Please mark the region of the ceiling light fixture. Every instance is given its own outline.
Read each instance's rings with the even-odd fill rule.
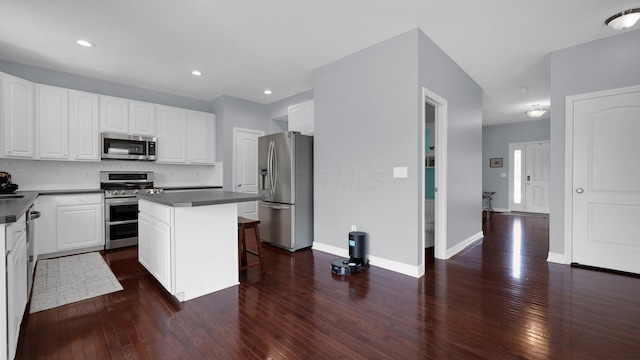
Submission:
[[[84,47],[93,47],[96,46],[92,43],[86,40],[77,40],[76,43]]]
[[[616,30],[624,30],[631,27],[635,25],[640,18],[640,8],[634,8],[616,14],[608,18],[605,22],[605,24]]]
[[[201,76],[203,73],[202,72],[197,70],[193,70],[191,73],[195,76]]]
[[[272,93],[272,91],[268,89],[266,89],[265,91],[264,89],[264,94],[269,95],[273,94]]]
[[[540,105],[538,104],[531,106],[531,109],[525,112],[526,115],[533,118],[537,118],[540,117],[546,113],[547,111],[546,109],[540,108]]]

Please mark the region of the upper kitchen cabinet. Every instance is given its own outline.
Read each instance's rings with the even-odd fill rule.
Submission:
[[[39,129],[39,159],[68,159],[69,155],[69,92],[67,89],[44,85],[36,84],[36,90],[37,104],[36,109],[37,129]]]
[[[129,103],[129,134],[153,136],[155,135],[155,106],[154,104],[130,100]]]
[[[70,149],[70,159],[81,161],[100,161],[100,136],[99,101],[99,95],[80,91],[70,90],[69,93]]]
[[[104,132],[111,132],[136,135],[154,136],[155,116],[155,106],[154,104],[120,98],[100,95],[100,116],[101,130]]]
[[[213,165],[216,161],[215,152],[215,143],[216,125],[215,114],[203,112],[191,111],[187,111],[188,118],[191,150],[190,155],[190,163],[195,164]]]
[[[127,134],[129,130],[128,121],[128,100],[126,99],[100,95],[100,118],[101,130],[105,132],[114,132]]]
[[[35,158],[35,127],[34,104],[34,85],[32,82],[6,74],[0,73],[0,77],[2,82],[2,101],[0,102],[2,119],[1,124],[2,133],[0,147],[0,152],[4,157],[23,158]]]
[[[36,109],[36,129],[38,129],[39,159],[44,160],[100,161],[99,141],[100,137],[99,118],[99,96],[94,94],[37,84],[36,89],[37,104]]]
[[[314,103],[313,99],[308,101],[288,107],[288,130],[293,131],[297,131],[305,135],[314,135]]]
[[[156,115],[157,161],[159,163],[188,164],[201,165],[215,165],[215,114],[165,106],[156,105]]]
[[[156,162],[161,163],[187,163],[187,115],[186,110],[167,106],[156,105],[156,135],[157,157]]]

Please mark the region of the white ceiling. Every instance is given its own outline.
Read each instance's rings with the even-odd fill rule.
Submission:
[[[483,123],[487,125],[528,120],[523,112],[537,102],[548,109],[550,99],[550,52],[582,43],[619,34],[602,23],[610,15],[640,5],[640,0],[539,0],[535,1],[515,0],[317,0],[199,0],[177,1],[140,0],[0,0],[0,58],[6,60],[209,101],[223,94],[266,104],[312,89],[312,70],[418,26],[484,89],[483,108]],[[95,48],[83,48],[75,44],[76,39],[86,39],[96,44]],[[205,73],[199,78],[190,74],[194,68]],[[267,88],[274,90],[270,97],[261,93]],[[526,94],[519,90],[524,86],[530,88]]]

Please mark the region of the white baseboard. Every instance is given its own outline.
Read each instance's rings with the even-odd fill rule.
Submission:
[[[494,208],[494,211],[492,212],[509,212],[511,211],[507,208]]]
[[[469,237],[460,243],[449,249],[447,249],[445,256],[445,260],[450,258],[460,252],[474,243],[479,240],[483,239],[483,232],[481,231]]]
[[[371,265],[406,275],[416,278],[418,278],[425,274],[424,265],[418,266],[410,265],[391,260],[386,259],[375,256],[369,255],[368,259],[369,259]],[[349,257],[348,249],[342,248],[316,242],[315,240],[312,249],[315,250],[320,251],[335,255],[339,257]]]
[[[563,264],[569,264],[570,262],[567,258],[565,254],[555,253],[550,252],[548,253],[547,262],[549,262]]]

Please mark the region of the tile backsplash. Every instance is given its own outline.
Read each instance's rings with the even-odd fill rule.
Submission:
[[[195,186],[204,185],[223,186],[223,165],[220,161],[214,166],[168,165],[141,161],[125,161],[113,160],[97,162],[43,161],[7,159],[0,159],[0,170],[10,173],[12,177],[12,182],[19,185],[19,190],[27,191],[32,190],[90,189],[99,188],[99,171],[154,171],[155,185],[159,187],[176,186]]]

